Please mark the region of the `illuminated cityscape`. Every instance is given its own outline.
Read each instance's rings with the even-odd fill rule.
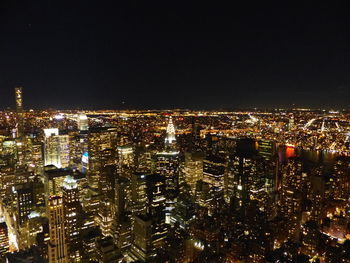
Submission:
[[[1,111],[0,120],[1,127],[0,146],[1,151],[0,182],[1,189],[0,210],[0,257],[7,262],[197,262],[349,262],[350,248],[350,169],[350,113],[346,111],[299,109],[252,110],[248,111],[191,111],[187,110],[157,111],[122,110],[118,111],[28,110],[22,108],[26,90],[15,88],[16,111]]]
[[[0,0],[0,263],[350,263],[350,15],[345,2],[329,1],[200,1],[108,1]]]

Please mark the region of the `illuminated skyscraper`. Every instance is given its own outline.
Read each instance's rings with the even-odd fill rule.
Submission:
[[[88,117],[84,114],[79,114],[77,117],[77,125],[79,130],[82,131],[87,131],[89,129],[88,122]]]
[[[156,159],[156,173],[164,177],[165,179],[166,201],[167,205],[166,206],[166,222],[170,224],[170,217],[171,211],[174,207],[174,204],[178,195],[179,189],[179,151],[176,150],[176,146],[175,129],[171,117],[170,117],[166,132],[165,143],[165,147],[164,151],[157,153],[155,157]]]
[[[7,226],[5,222],[1,222],[0,225],[0,261],[4,260],[6,253],[10,252],[9,251],[9,243],[8,230]]]
[[[125,146],[121,146],[117,147],[118,155],[118,174],[119,174],[127,178],[131,178],[131,176],[134,171],[135,166],[134,161],[135,157],[133,148],[129,145],[123,145]]]
[[[166,135],[165,142],[166,147],[169,146],[171,146],[176,143],[176,139],[175,134],[176,136],[175,130],[174,123],[173,125],[172,117],[170,116],[166,131]]]
[[[113,221],[114,220],[112,210],[112,204],[111,200],[106,197],[100,197],[99,207],[97,212],[97,216],[95,217],[96,225],[99,225],[100,228],[103,236],[110,236],[112,235]]]
[[[81,228],[80,222],[82,214],[82,208],[79,199],[79,194],[77,182],[72,176],[68,175],[64,180],[62,189],[64,210],[65,222],[65,233],[68,247],[69,257],[71,261],[76,262],[80,258],[79,253],[79,236]]]
[[[100,183],[99,182],[101,178],[101,174],[103,171],[103,167],[110,164],[115,164],[116,154],[116,148],[117,132],[116,128],[100,128],[96,129],[90,129],[88,139],[88,147],[89,161],[88,165],[89,167],[87,176],[89,184],[90,189],[96,192],[98,191]]]
[[[48,246],[48,253],[49,263],[68,263],[68,256],[66,239],[64,222],[65,218],[64,213],[63,201],[62,197],[58,196],[53,196],[49,198],[48,205],[48,209],[47,213],[49,220],[49,234],[50,238]]]
[[[171,212],[175,205],[176,199],[178,195],[179,191],[179,152],[175,151],[166,151],[164,152],[160,152],[156,154],[156,173],[160,175],[165,178],[166,200],[166,222],[170,224],[170,220]]]
[[[58,168],[62,167],[61,166],[59,150],[59,141],[58,136],[57,138],[59,132],[57,128],[54,128],[50,129],[44,129],[45,137],[45,151],[44,155],[45,161],[45,166],[48,165],[54,165]]]
[[[302,211],[302,186],[305,179],[307,175],[303,170],[303,165],[302,160],[296,157],[292,157],[294,158],[289,158],[288,163],[283,167],[282,172],[282,183],[280,199],[280,207],[281,213],[286,219],[285,223],[288,227],[288,235],[287,237],[293,240],[298,240],[300,233],[300,223]]]
[[[134,215],[134,225],[133,229],[134,241],[131,247],[131,256],[136,260],[148,260],[153,257],[156,256],[155,251],[156,248],[160,248],[164,244],[164,240],[167,234],[167,228],[165,222],[165,198],[164,191],[165,193],[164,177],[158,175],[136,174],[133,179],[133,195],[138,195],[137,191],[142,193],[141,199],[139,205],[143,202],[144,210],[140,210],[138,214]]]
[[[114,230],[115,228],[114,234],[114,238],[116,241],[117,246],[123,250],[127,249],[131,244],[131,220],[128,208],[132,210],[131,195],[131,184],[129,180],[121,176],[116,179],[115,188],[115,211]]]
[[[45,165],[54,165],[58,168],[64,168],[68,167],[70,162],[69,139],[69,135],[59,135],[59,130],[56,128],[49,129],[44,129],[45,137]]]
[[[203,162],[203,180],[208,183],[211,187],[211,189],[216,196],[216,194],[223,195],[224,191],[224,178],[226,163],[225,165],[225,160],[217,156],[207,156]]]
[[[184,170],[183,168],[184,174],[184,181],[190,186],[193,193],[195,193],[196,185],[197,181],[203,179],[203,161],[204,157],[202,153],[198,152],[194,153],[186,153],[185,156]]]
[[[16,190],[17,198],[17,206],[18,220],[20,225],[21,225],[28,220],[28,216],[32,210],[34,203],[33,192],[33,188],[28,185],[18,186],[20,188]]]
[[[16,87],[15,90],[16,109],[17,117],[17,135],[18,137],[22,135],[23,129],[23,100],[22,91],[22,87]]]
[[[43,170],[43,145],[40,143],[34,143],[36,144],[32,144],[31,151],[31,158],[30,169],[34,171],[35,174],[42,174]]]
[[[70,177],[78,176],[81,174],[77,171],[76,171],[69,169],[62,169],[64,168],[57,169],[53,167],[47,166],[49,167],[45,167],[44,176],[45,188],[47,199],[51,196],[60,195],[62,191],[62,187],[63,187],[65,183],[64,182],[67,176],[72,176]]]
[[[16,104],[16,111],[18,112],[22,112],[23,110],[22,92],[22,87],[17,87],[15,88]]]
[[[164,152],[158,152],[156,155],[156,173],[160,175],[165,177],[165,183],[166,191],[171,195],[172,195],[176,196],[178,191],[179,169],[179,152],[175,151],[166,151]]]

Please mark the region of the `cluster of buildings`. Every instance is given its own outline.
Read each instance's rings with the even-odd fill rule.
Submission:
[[[350,160],[346,153],[349,147],[343,140],[341,151],[330,151],[297,144],[295,138],[301,134],[327,139],[347,134],[346,116],[335,118],[327,124],[321,122],[309,111],[244,113],[240,112],[192,112],[188,111],[134,112],[23,111],[22,88],[15,88],[16,111],[7,110],[0,114],[0,262],[41,262],[58,263],[81,262],[111,263],[132,262],[254,262],[350,262]]]

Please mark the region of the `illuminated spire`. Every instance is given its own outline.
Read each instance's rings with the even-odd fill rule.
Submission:
[[[172,119],[172,118],[170,115],[169,121],[167,126],[165,142],[166,145],[172,144],[176,142],[175,131],[174,125]]]

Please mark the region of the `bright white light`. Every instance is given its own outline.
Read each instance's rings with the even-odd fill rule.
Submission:
[[[17,251],[18,249],[18,245],[16,235],[11,232],[13,231],[9,231],[8,237],[9,239],[10,250],[13,251]]]
[[[44,133],[46,138],[51,137],[49,136],[54,136],[59,134],[59,132],[58,128],[51,128],[47,129],[44,129]]]
[[[86,120],[89,118],[84,114],[79,114],[79,119],[82,120]]]
[[[65,117],[61,114],[58,114],[54,116],[54,119],[59,120],[61,120]]]

